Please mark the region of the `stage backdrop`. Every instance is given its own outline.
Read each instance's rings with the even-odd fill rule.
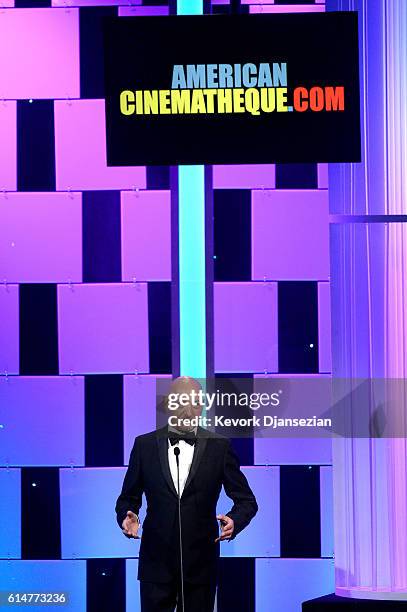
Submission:
[[[154,428],[155,377],[171,375],[171,244],[169,171],[167,167],[107,167],[103,91],[102,17],[120,15],[166,15],[171,8],[165,3],[87,0],[36,0],[0,1],[0,465],[0,591],[69,591],[71,600],[66,611],[138,610],[137,556],[139,543],[126,540],[115,523],[114,507],[134,436]],[[326,376],[331,372],[330,345],[327,166],[311,164],[299,165],[213,166],[215,221],[214,349],[216,374],[252,377],[267,374]],[[300,601],[333,591],[331,457],[328,441],[244,440],[235,444],[261,507],[253,523],[235,542],[222,544],[222,573],[217,605],[219,612],[300,612]],[[213,1],[213,13],[325,11],[324,2],[281,3]],[[228,511],[229,501],[222,497],[218,510]]]

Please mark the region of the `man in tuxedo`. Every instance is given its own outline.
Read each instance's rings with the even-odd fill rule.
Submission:
[[[147,503],[147,511],[143,525],[139,556],[138,574],[142,612],[173,612],[176,606],[180,612],[212,612],[215,598],[220,541],[233,539],[246,527],[257,512],[258,506],[246,478],[240,469],[239,461],[228,439],[199,427],[189,427],[188,420],[201,414],[202,406],[190,402],[176,409],[177,427],[166,426],[158,430],[136,437],[121,491],[116,503],[117,522],[127,538],[137,538],[140,525],[138,515],[144,492]],[[170,394],[198,393],[201,388],[198,382],[188,377],[181,377],[172,382]],[[232,509],[225,515],[216,515],[216,507],[222,486],[233,503]],[[179,462],[179,483],[181,526],[181,540],[179,530],[178,479],[177,458]],[[220,524],[220,534],[216,518]],[[182,591],[184,602],[182,609]]]

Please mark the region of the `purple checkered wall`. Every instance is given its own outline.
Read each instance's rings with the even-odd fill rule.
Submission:
[[[121,537],[112,512],[134,436],[154,428],[155,376],[171,376],[171,368],[156,367],[163,315],[158,306],[171,282],[171,240],[170,189],[165,169],[107,168],[103,98],[86,83],[97,83],[95,57],[85,44],[87,35],[100,43],[100,14],[136,15],[169,14],[168,3],[155,6],[124,0],[52,0],[52,7],[24,8],[24,2],[0,1],[0,448],[0,568],[0,590],[33,588],[40,583],[46,588],[69,586],[73,595],[72,611],[97,609],[90,579],[108,559],[125,560],[124,608],[138,610],[135,570],[138,548]],[[249,245],[245,256],[246,276],[230,264],[216,271],[229,247],[227,232],[219,228],[214,294],[214,344],[215,372],[252,376],[291,373],[281,365],[290,347],[283,346],[285,309],[290,295],[300,295],[304,284],[316,294],[316,307],[313,311],[317,332],[305,348],[314,366],[303,372],[314,377],[330,374],[329,261],[327,167],[323,164],[308,168],[267,165],[213,167],[216,224],[234,213],[234,202],[247,195],[247,223],[234,224],[234,235]],[[234,560],[253,563],[256,612],[299,610],[299,601],[328,591],[333,587],[330,447],[325,441],[258,440],[253,443],[245,469],[259,500],[260,514],[240,540],[223,548],[225,564]],[[281,524],[288,485],[296,482],[288,468],[315,470],[318,489],[319,554],[290,555]],[[27,487],[40,482],[44,469],[56,470],[60,501],[58,511],[59,551],[37,560],[20,529],[28,523],[22,507]],[[121,442],[114,453],[121,459],[108,464],[90,442],[100,407],[100,419],[121,420]],[[324,2],[285,3],[242,0],[241,12],[324,11]],[[29,171],[36,161],[25,157],[26,152],[42,161],[50,152],[53,175],[44,187],[30,189]],[[114,406],[103,403],[99,380],[111,391],[111,380],[118,384],[116,396],[122,401]],[[38,321],[53,333],[54,347],[35,365],[48,340],[35,330]],[[41,118],[41,135],[34,136],[23,121],[32,116]],[[212,0],[212,12],[229,12],[230,3]],[[116,207],[111,226],[98,213]],[[96,506],[99,519],[92,531],[86,530]],[[296,593],[286,587],[293,578],[302,576]],[[44,154],[42,139],[52,120],[52,127]],[[106,243],[91,233],[101,227]],[[41,312],[44,299],[52,315]],[[102,564],[94,566],[89,560],[99,559]],[[109,446],[109,440],[101,440],[99,446]],[[296,366],[292,375],[304,373]]]

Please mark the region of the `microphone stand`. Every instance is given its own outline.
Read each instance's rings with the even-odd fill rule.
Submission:
[[[181,504],[180,485],[180,481],[179,460],[180,450],[178,446],[174,446],[174,453],[176,458],[177,470],[177,482],[178,504],[178,511],[179,533],[179,540],[180,560],[181,582],[181,594],[182,612],[185,612],[184,591],[183,561],[182,542],[181,517]]]

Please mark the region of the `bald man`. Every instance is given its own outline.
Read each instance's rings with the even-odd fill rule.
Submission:
[[[121,491],[116,503],[117,522],[127,538],[139,538],[139,512],[144,492],[147,503],[146,517],[143,524],[139,556],[138,574],[142,612],[213,612],[216,588],[220,541],[233,539],[247,526],[258,510],[256,500],[246,478],[240,469],[239,461],[228,439],[199,427],[191,427],[189,422],[202,413],[202,405],[184,399],[177,409],[170,412],[176,416],[177,427],[170,426],[136,437]],[[169,395],[178,397],[182,394],[198,393],[201,387],[195,379],[182,377],[172,381]],[[222,485],[234,505],[225,515],[216,515],[216,508]],[[179,518],[178,491],[180,495],[181,525],[181,542],[179,531]],[[183,572],[181,581],[181,554]],[[182,591],[184,602],[182,609]]]

